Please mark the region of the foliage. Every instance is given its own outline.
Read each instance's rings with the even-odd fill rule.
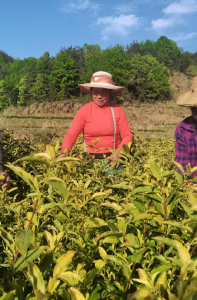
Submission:
[[[19,141],[6,148],[8,170],[12,170],[12,185],[9,190],[0,191],[1,200],[0,205],[0,298],[5,299],[90,299],[167,299],[193,299],[197,289],[196,278],[196,207],[197,201],[195,185],[190,185],[186,179],[187,173],[183,176],[174,169],[174,141],[162,139],[145,140],[136,136],[133,146],[125,145],[119,160],[124,168],[121,172],[113,171],[105,172],[103,161],[93,161],[89,155],[83,152],[79,141],[68,156],[58,161],[56,158],[59,153],[59,144],[56,140],[50,145],[46,145],[44,152],[42,144],[34,150],[28,141]],[[12,138],[11,134],[4,132],[4,145],[10,145]],[[193,171],[188,165],[188,174]],[[23,189],[19,183],[23,181]],[[17,160],[13,162],[14,155]]]
[[[109,72],[113,75],[115,85],[123,85],[126,89],[126,93],[122,96],[126,99],[129,94],[127,90],[132,88],[131,93],[127,100],[131,100],[131,94],[137,97],[140,93],[140,100],[145,100],[146,98],[165,99],[169,99],[169,91],[165,78],[163,82],[159,79],[159,88],[154,86],[155,81],[149,89],[155,92],[144,92],[144,85],[138,85],[138,91],[136,94],[136,87],[131,87],[130,83],[133,74],[131,63],[137,55],[143,57],[151,56],[158,62],[165,65],[171,72],[176,71],[186,73],[188,66],[197,66],[197,57],[196,53],[193,54],[178,47],[176,43],[163,35],[156,41],[147,40],[140,43],[134,41],[125,47],[119,45],[111,46],[102,50],[98,44],[92,45],[85,44],[81,47],[77,46],[68,48],[62,47],[55,57],[51,57],[49,52],[45,52],[40,58],[29,57],[22,60],[13,58],[0,50],[0,111],[8,107],[8,106],[29,105],[34,102],[63,100],[78,96],[82,97],[82,93],[78,87],[79,82],[83,83],[89,82],[93,73],[97,71],[102,70]],[[152,64],[147,64],[147,72],[141,74],[144,83],[147,79],[147,73],[152,73]]]
[[[170,68],[171,69],[176,69],[176,66],[178,62],[181,52],[179,48],[176,43],[176,42],[173,41],[164,36],[162,36],[155,42],[155,46],[157,53],[157,59],[160,63],[164,63],[166,67]]]
[[[76,92],[76,86],[78,82],[77,74],[77,70],[75,68],[73,60],[65,53],[60,52],[57,56],[56,55],[55,61],[50,77],[51,82],[52,86],[56,91],[57,95],[57,99],[65,99],[65,98],[75,94]]]
[[[115,84],[120,85],[127,85],[130,77],[130,64],[127,58],[126,52],[122,46],[118,45],[117,46],[111,47],[104,50],[102,52],[97,49],[99,52],[97,56],[88,57],[87,64],[87,70],[85,75],[84,73],[82,77],[82,81],[84,81],[89,82],[91,77],[93,73],[99,70],[105,71],[111,73],[113,77]],[[87,77],[88,74],[88,79]]]
[[[131,60],[131,73],[132,75],[130,85],[130,89],[141,99],[157,99],[162,97],[165,98],[169,95],[169,71],[164,64],[159,64],[155,58],[150,55],[141,56],[140,54],[136,54]]]
[[[191,65],[187,68],[186,73],[187,76],[193,77],[197,76],[197,70],[195,66]]]

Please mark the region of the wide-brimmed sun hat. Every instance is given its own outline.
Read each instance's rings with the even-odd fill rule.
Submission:
[[[192,86],[190,91],[183,94],[184,95],[179,96],[177,100],[177,104],[181,106],[192,107],[196,107],[197,105],[197,78],[196,76],[193,80]]]
[[[80,84],[79,85],[80,89],[85,93],[87,94],[91,94],[91,88],[95,87],[99,88],[103,88],[107,89],[112,90],[112,95],[114,95],[114,96],[121,93],[123,91],[124,87],[114,85],[112,77],[112,75],[107,72],[101,71],[97,71],[99,72],[95,72],[92,76],[91,81],[90,83]]]

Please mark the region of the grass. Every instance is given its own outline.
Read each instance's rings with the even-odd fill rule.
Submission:
[[[176,126],[178,124],[176,123],[157,123],[154,125],[158,126],[156,125],[163,125]]]
[[[9,119],[15,118],[18,119],[49,119],[47,120],[55,119],[59,119],[63,120],[67,119],[72,120],[73,118],[73,116],[63,116],[65,117],[59,116],[46,116],[30,115],[0,115],[0,117],[1,117]]]
[[[58,129],[53,126],[41,127],[43,126],[31,126],[25,125],[21,125],[19,126],[18,127],[18,128],[22,128],[35,129],[41,129],[45,130],[50,129]],[[61,127],[61,129],[66,129],[70,128],[67,126],[63,126],[65,127]],[[17,128],[17,126],[13,125],[13,126],[11,125],[8,127],[13,128]]]
[[[139,129],[136,131],[141,132],[166,132],[166,130],[158,129]]]

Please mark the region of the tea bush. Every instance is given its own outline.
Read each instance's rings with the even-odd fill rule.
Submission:
[[[15,141],[10,133],[4,133],[4,143],[7,163],[6,167],[12,178],[10,190],[0,190],[0,299],[40,300],[45,299],[71,299],[78,300],[115,299],[167,299],[171,300],[182,299],[195,299],[197,290],[196,252],[197,238],[197,200],[195,183],[186,180],[187,174],[183,176],[174,169],[174,141],[162,139],[143,139],[135,135],[134,145],[125,145],[125,152],[121,151],[122,171],[106,170],[104,161],[93,160],[91,156],[83,152],[80,139],[67,157],[57,160],[57,156],[60,152],[59,141],[54,141],[49,145],[32,146],[30,141],[26,140]],[[188,174],[193,171],[188,165]]]

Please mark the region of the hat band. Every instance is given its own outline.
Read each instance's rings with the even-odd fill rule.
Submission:
[[[96,83],[100,82],[105,83],[112,85],[114,85],[113,80],[113,79],[106,75],[102,75],[98,76],[92,76],[91,81],[91,83]]]

